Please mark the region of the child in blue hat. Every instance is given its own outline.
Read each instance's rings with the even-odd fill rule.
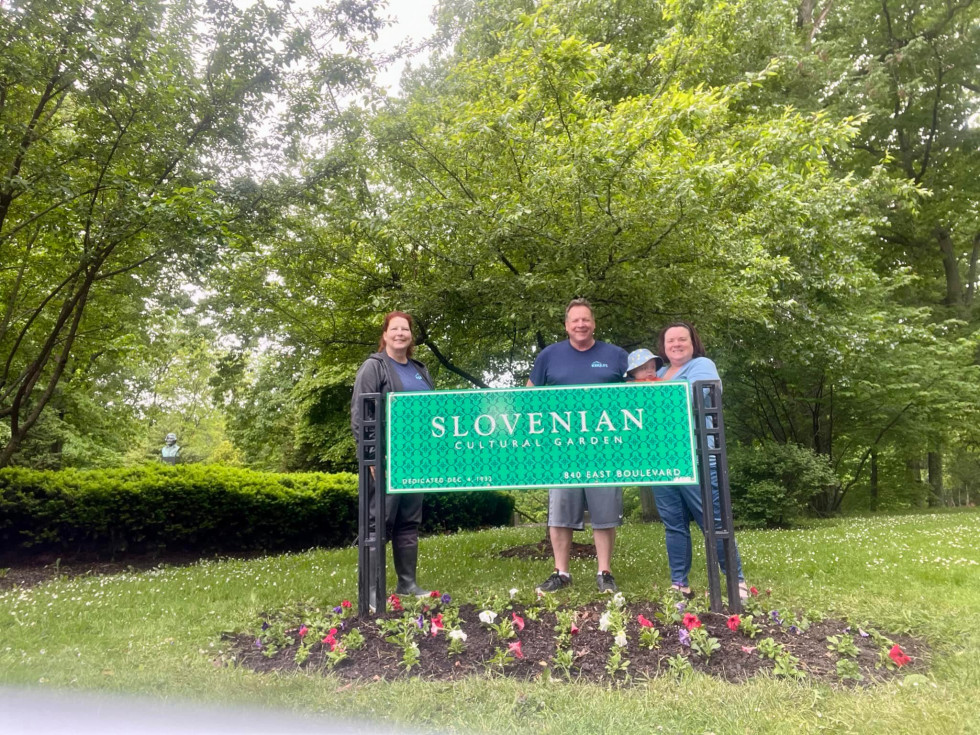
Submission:
[[[657,376],[657,372],[663,365],[663,360],[649,350],[641,348],[630,353],[628,357],[628,363],[626,375],[628,381],[633,382],[649,382],[661,380]]]

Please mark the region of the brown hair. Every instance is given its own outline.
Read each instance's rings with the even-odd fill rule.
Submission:
[[[594,311],[591,304],[588,299],[582,298],[575,298],[570,301],[566,307],[565,312],[565,320],[567,321],[570,310],[575,307],[579,306],[583,306],[589,309],[590,313],[594,320]]]
[[[702,357],[706,355],[702,342],[694,326],[688,322],[680,321],[676,321],[667,325],[660,331],[657,342],[658,353],[662,356],[666,355],[665,344],[665,337],[668,330],[678,327],[684,327],[689,333],[693,348],[693,357]]]
[[[393,311],[386,314],[384,318],[381,335],[378,346],[378,352],[385,351],[386,344],[384,335],[390,323],[393,318],[400,317],[406,320],[412,333],[412,340],[407,350],[407,356],[412,357],[415,348],[414,331],[414,321],[410,314],[402,311]]]

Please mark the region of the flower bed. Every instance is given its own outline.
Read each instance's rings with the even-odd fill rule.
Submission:
[[[365,619],[357,618],[347,600],[333,609],[302,606],[266,617],[254,633],[234,635],[229,660],[257,671],[284,671],[301,668],[334,672],[344,678],[365,680],[390,679],[403,676],[444,679],[495,673],[519,678],[548,677],[604,682],[634,682],[662,675],[683,677],[696,670],[734,682],[761,674],[797,680],[865,684],[923,668],[924,644],[907,636],[889,636],[868,625],[781,609],[767,595],[750,598],[742,615],[708,613],[705,600],[686,601],[671,591],[660,600],[629,602],[621,594],[574,609],[563,607],[555,596],[522,595],[514,589],[508,597],[492,596],[477,603],[459,604],[439,592],[421,600],[389,598],[385,613]]]

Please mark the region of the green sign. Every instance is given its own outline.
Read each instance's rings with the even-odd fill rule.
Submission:
[[[664,382],[459,391],[400,392],[387,395],[387,477],[388,493],[523,488],[676,484],[697,484],[694,436],[688,382]]]

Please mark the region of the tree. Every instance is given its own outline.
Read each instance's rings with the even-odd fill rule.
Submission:
[[[296,23],[288,2],[270,7],[260,2],[243,9],[228,0],[212,0],[203,5],[193,0],[87,1],[52,2],[25,0],[0,7],[0,354],[0,419],[5,427],[0,466],[10,462],[68,376],[84,376],[116,343],[142,328],[145,319],[144,300],[171,290],[208,267],[231,234],[227,225],[234,213],[218,195],[230,171],[241,174],[257,157],[256,133],[280,91],[294,110],[322,91],[320,86],[299,87],[301,81],[337,72],[347,48],[326,55],[314,46],[329,26],[329,38],[343,40],[378,28],[370,2],[344,2],[318,9],[309,23]],[[296,69],[291,87],[286,79],[289,68]]]

